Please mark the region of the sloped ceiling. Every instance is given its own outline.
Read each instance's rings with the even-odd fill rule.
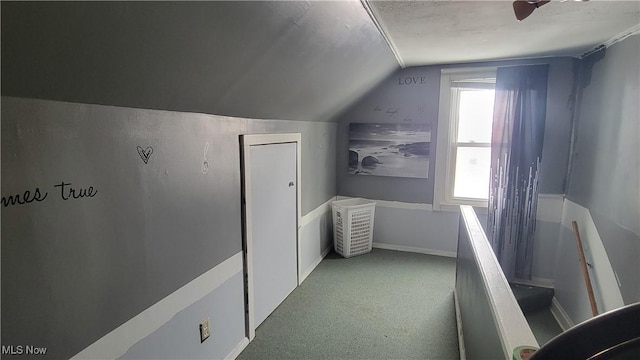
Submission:
[[[401,62],[406,66],[459,63],[493,60],[553,56],[578,56],[611,39],[628,31],[640,29],[640,0],[614,1],[553,1],[538,8],[527,18],[519,22],[515,18],[511,1],[371,1],[366,2],[395,48]]]
[[[195,112],[245,117],[319,121],[328,120],[398,67],[396,59],[359,1],[336,2],[8,2],[2,1],[2,95],[145,108]]]
[[[360,0],[346,1],[108,2],[1,2],[2,95],[121,106],[205,113],[244,117],[320,121],[335,120],[335,116],[403,64],[409,66],[548,56],[576,56],[635,26],[640,28],[640,1],[590,1],[585,3],[551,1],[522,22],[515,21],[510,1],[364,1],[396,49],[399,63]]]

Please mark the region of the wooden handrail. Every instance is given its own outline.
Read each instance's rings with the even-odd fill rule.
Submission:
[[[576,221],[572,221],[572,224],[574,235],[578,249],[578,253],[584,279],[590,303],[593,316],[597,316],[598,312],[593,290],[591,283],[587,265],[581,240],[579,233],[578,226]]]

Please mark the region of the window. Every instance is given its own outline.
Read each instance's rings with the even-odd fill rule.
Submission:
[[[459,69],[442,71],[436,155],[436,175],[434,191],[434,209],[446,208],[450,205],[458,205],[463,204],[486,207],[489,191],[491,142],[496,68],[484,69]]]

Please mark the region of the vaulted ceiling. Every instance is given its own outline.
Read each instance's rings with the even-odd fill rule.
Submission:
[[[520,23],[515,20],[510,1],[351,1],[106,2],[1,2],[2,95],[121,106],[195,112],[245,117],[319,121],[335,121],[338,114],[402,65],[408,66],[547,56],[576,56],[630,29],[640,27],[640,1],[591,1],[584,3],[551,1]]]
[[[2,95],[130,107],[205,113],[251,118],[317,121],[327,121],[397,68],[396,59],[359,1],[337,2],[296,1],[112,2],[2,2],[1,20],[2,34]]]

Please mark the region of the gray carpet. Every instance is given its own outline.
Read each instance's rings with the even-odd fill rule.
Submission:
[[[419,254],[374,249],[371,253],[345,259],[331,252],[311,274],[257,329],[255,338],[237,359],[459,359],[453,293],[455,277],[455,259]]]

